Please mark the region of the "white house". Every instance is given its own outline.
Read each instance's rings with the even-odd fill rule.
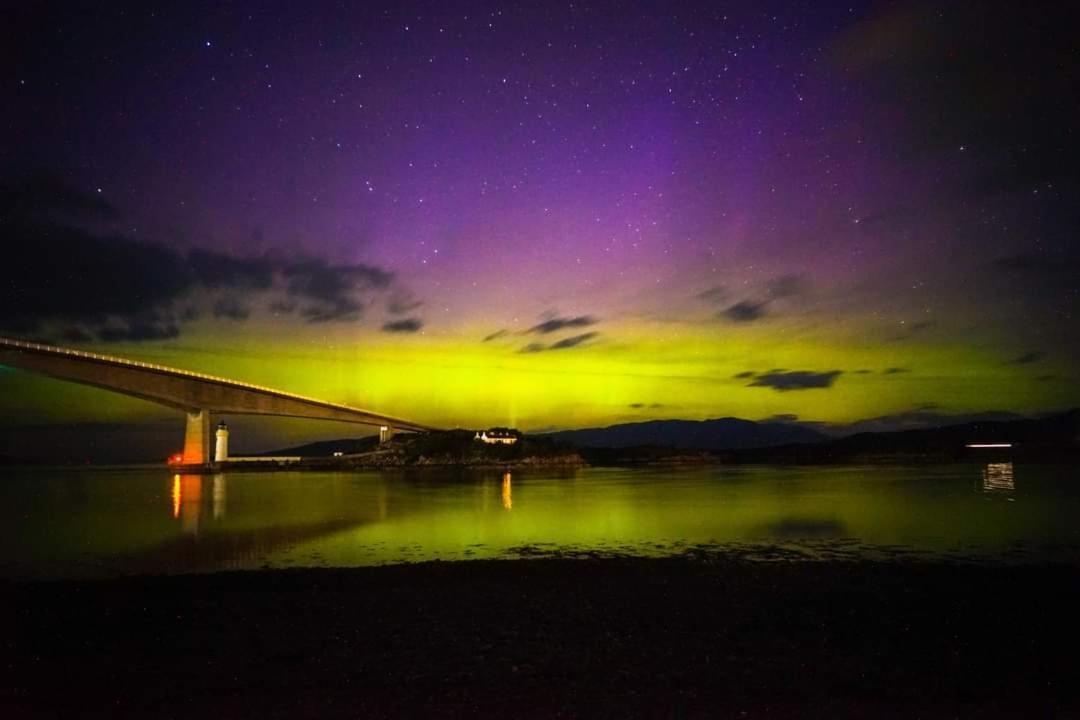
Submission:
[[[518,436],[511,431],[494,429],[477,432],[474,439],[488,444],[499,444],[512,445],[518,441]]]

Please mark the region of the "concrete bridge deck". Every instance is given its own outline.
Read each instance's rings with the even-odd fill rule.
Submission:
[[[435,428],[407,420],[258,385],[176,368],[79,350],[0,337],[0,364],[30,372],[128,395],[186,412],[187,422],[182,463],[186,465],[201,465],[209,463],[212,449],[210,438],[210,414],[215,413],[266,415],[336,421],[388,428],[388,435],[396,430],[424,432]]]

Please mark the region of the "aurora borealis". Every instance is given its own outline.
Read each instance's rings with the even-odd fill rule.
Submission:
[[[5,32],[4,143],[0,149],[4,259],[0,273],[0,335],[40,339],[232,377],[443,426],[579,427],[653,418],[775,418],[842,425],[888,416],[896,425],[990,412],[1034,414],[1080,405],[1078,201],[1074,27],[1063,4],[1034,10],[1003,3],[841,2],[839,3],[403,3],[150,6],[144,3],[14,10]],[[173,415],[151,404],[0,370],[0,410],[10,437],[73,424],[143,427]],[[264,449],[287,439],[348,435],[348,429],[252,420],[247,441]]]

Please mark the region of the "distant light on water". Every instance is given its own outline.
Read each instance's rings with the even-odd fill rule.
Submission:
[[[992,448],[1011,448],[1013,443],[972,443],[966,445],[967,448],[977,448],[981,449]]]
[[[1015,489],[1015,483],[1013,462],[987,464],[983,470],[983,481],[982,488],[985,493],[1006,493],[1011,494]]]
[[[212,482],[213,514],[213,518],[216,520],[223,518],[225,514],[226,504],[226,480],[224,475],[219,473],[214,475]]]
[[[172,499],[173,518],[178,518],[180,514],[181,502],[181,482],[180,475],[174,475],[171,495]]]

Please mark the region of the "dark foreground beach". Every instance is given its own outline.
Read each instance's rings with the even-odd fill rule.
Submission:
[[[5,583],[4,681],[0,717],[633,717],[1063,717],[1080,715],[1080,655],[1077,651],[1080,576],[1073,567],[980,567],[922,563],[768,563],[701,557],[670,559],[552,559],[439,563],[339,570],[273,571],[77,582]]]

